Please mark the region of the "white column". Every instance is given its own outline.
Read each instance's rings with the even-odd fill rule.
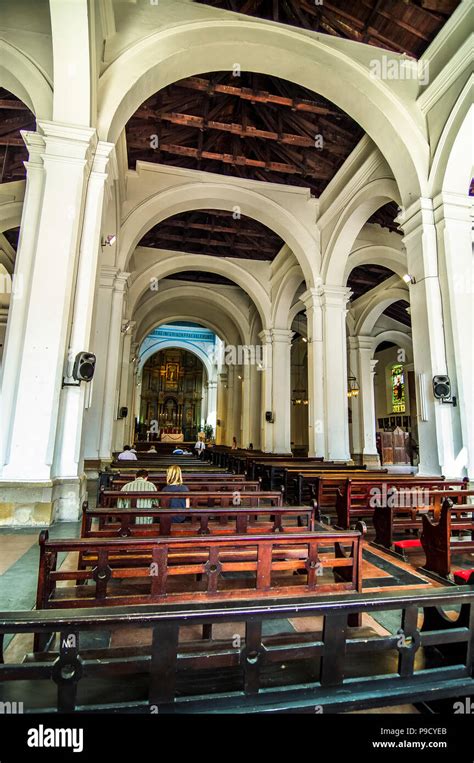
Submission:
[[[262,343],[264,361],[262,370],[260,371],[261,375],[261,439],[260,447],[263,452],[272,452],[273,448],[273,430],[274,424],[267,422],[265,416],[266,411],[273,413],[273,392],[272,369],[272,339],[270,330],[263,329],[258,335]]]
[[[350,460],[348,419],[347,372],[346,325],[347,302],[352,292],[347,287],[328,286],[324,285],[321,290],[321,299],[323,322],[324,396],[326,456],[327,460],[342,461]]]
[[[248,386],[249,384],[249,411],[250,421],[249,440],[253,445],[255,450],[260,448],[261,424],[261,412],[263,407],[260,402],[261,394],[261,371],[258,370],[257,364],[252,363],[249,367]]]
[[[6,448],[3,478],[10,481],[50,481],[58,419],[58,404],[65,361],[67,336],[84,198],[87,169],[91,154],[95,130],[38,122],[38,128],[43,133],[44,147],[42,156],[46,175],[41,203],[41,213],[34,243],[30,241],[25,258],[20,257],[19,272],[25,273],[27,266],[29,287],[25,295],[25,309],[12,316],[12,324],[18,320],[7,340],[4,377],[4,385],[10,389],[6,401]],[[33,200],[33,220],[25,218],[25,226],[35,226],[35,212],[38,217],[37,200]],[[11,345],[14,336],[18,341]],[[36,183],[36,192],[41,184]]]
[[[456,460],[449,473],[456,477],[466,466],[468,475],[474,480],[474,343],[471,338],[474,324],[474,264],[472,244],[472,197],[443,193],[434,200],[440,262],[443,266],[450,317],[452,342],[453,361],[448,370],[453,377],[454,395],[457,391],[458,407],[451,411],[455,425],[461,432],[460,442],[454,454]]]
[[[118,417],[116,421],[114,435],[114,450],[122,449],[123,444],[129,443],[129,429],[128,424],[133,415],[132,411],[128,404],[129,400],[129,385],[131,372],[133,372],[133,365],[130,358],[132,340],[135,323],[128,320],[122,322],[122,329],[120,359],[118,372],[119,382],[119,391],[116,416],[122,407],[127,407],[128,412],[126,417]]]
[[[350,357],[350,369],[355,376],[359,387],[359,395],[351,398],[352,413],[353,453],[359,455],[358,461],[366,465],[378,464],[379,460],[376,445],[376,430],[374,385],[375,367],[378,361],[372,359],[374,342],[373,337],[367,336],[349,337]]]
[[[109,461],[112,457],[112,443],[114,422],[117,418],[118,394],[118,382],[119,356],[124,294],[127,280],[130,274],[122,271],[115,278],[113,286],[109,336],[107,351],[105,377],[102,425],[100,438],[99,455],[101,459]]]
[[[5,344],[5,340],[7,329],[8,322],[9,308],[7,307],[0,307],[0,370],[2,366],[3,354]]]
[[[309,457],[325,457],[325,442],[324,425],[325,421],[324,408],[324,383],[323,370],[324,366],[323,347],[323,330],[321,296],[320,289],[310,288],[299,297],[306,307],[308,342],[308,453]]]
[[[65,382],[71,385],[75,382],[71,376],[74,358],[81,351],[91,351],[91,328],[100,244],[101,225],[107,166],[110,154],[114,148],[113,144],[99,143],[96,149],[93,166],[89,179],[82,231],[78,269],[77,273],[71,331],[69,339],[68,361],[66,367]],[[53,471],[54,477],[67,478],[75,478],[83,472],[83,456],[81,448],[85,397],[90,391],[87,385],[83,383],[78,386],[65,386],[61,391],[58,425]]]
[[[217,380],[210,380],[207,384],[207,409],[206,424],[213,426],[214,435],[215,437],[216,431],[217,407]]]
[[[92,382],[92,398],[90,407],[85,411],[84,434],[84,458],[93,460],[100,458],[100,437],[104,412],[105,386],[107,363],[107,356],[112,306],[112,300],[115,277],[118,273],[118,269],[112,266],[102,265],[100,270],[99,283],[96,295],[96,306],[94,320],[92,340],[92,350],[97,358],[94,378]]]
[[[294,334],[290,329],[271,329],[273,351],[272,356],[273,363],[272,372],[274,422],[273,427],[273,453],[291,453],[291,340]]]
[[[227,440],[226,433],[226,428],[227,424],[226,420],[227,412],[227,371],[226,371],[219,374],[217,401],[217,419],[220,423],[216,427],[216,444],[225,444]]]
[[[251,424],[251,404],[252,392],[250,378],[250,371],[251,367],[249,363],[244,363],[241,372],[242,377],[241,386],[242,411],[241,422],[241,439],[242,447],[247,447],[251,441],[251,436],[250,432]]]
[[[407,251],[408,272],[415,278],[415,283],[410,284],[410,304],[417,401],[419,448],[420,455],[419,474],[445,474],[445,465],[453,462],[453,452],[452,407],[435,401],[432,390],[432,376],[447,373],[443,309],[439,278],[437,245],[432,203],[431,199],[420,198],[398,218],[403,228],[405,235],[403,240]]]
[[[229,364],[227,372],[227,394],[226,417],[226,438],[227,444],[231,444],[234,436],[239,436],[235,429],[234,413],[235,407],[235,367]]]

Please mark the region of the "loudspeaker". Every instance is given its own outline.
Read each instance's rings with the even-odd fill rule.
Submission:
[[[449,376],[445,375],[438,375],[433,377],[433,393],[435,398],[440,400],[447,399],[451,398],[451,385],[450,381]]]
[[[128,414],[128,408],[126,407],[121,407],[120,410],[120,418],[126,418]]]
[[[72,376],[75,380],[80,381],[90,382],[94,375],[96,361],[96,357],[93,353],[83,352],[78,353],[75,359],[73,369]]]
[[[265,420],[269,423],[273,423],[273,415],[271,411],[266,411],[265,414]]]

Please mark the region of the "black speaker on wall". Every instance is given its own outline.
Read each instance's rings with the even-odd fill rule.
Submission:
[[[437,375],[433,377],[432,385],[433,383],[433,391],[434,397],[444,403],[451,404],[456,408],[457,402],[456,396],[452,396],[451,384],[449,376],[445,375]]]
[[[273,423],[273,415],[271,411],[266,411],[265,414],[265,420],[269,423]]]
[[[126,418],[128,414],[128,408],[126,407],[121,407],[119,412],[120,418]]]
[[[449,377],[446,375],[438,375],[433,377],[433,394],[436,399],[446,399],[451,397],[451,386]]]
[[[94,354],[86,352],[81,352],[76,355],[73,368],[72,377],[77,381],[81,381],[90,382],[94,376],[96,360],[96,356]]]

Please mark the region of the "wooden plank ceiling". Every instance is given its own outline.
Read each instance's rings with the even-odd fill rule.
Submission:
[[[318,3],[314,0],[195,0],[195,2],[252,16],[298,27],[380,47],[398,53],[406,53],[417,58],[423,53],[448,18],[459,4],[461,0],[357,0],[322,0]]]

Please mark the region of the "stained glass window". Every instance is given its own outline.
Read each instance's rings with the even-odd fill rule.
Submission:
[[[406,409],[405,390],[405,382],[404,369],[402,365],[393,365],[391,373],[392,399],[392,411],[395,413],[404,413]]]

